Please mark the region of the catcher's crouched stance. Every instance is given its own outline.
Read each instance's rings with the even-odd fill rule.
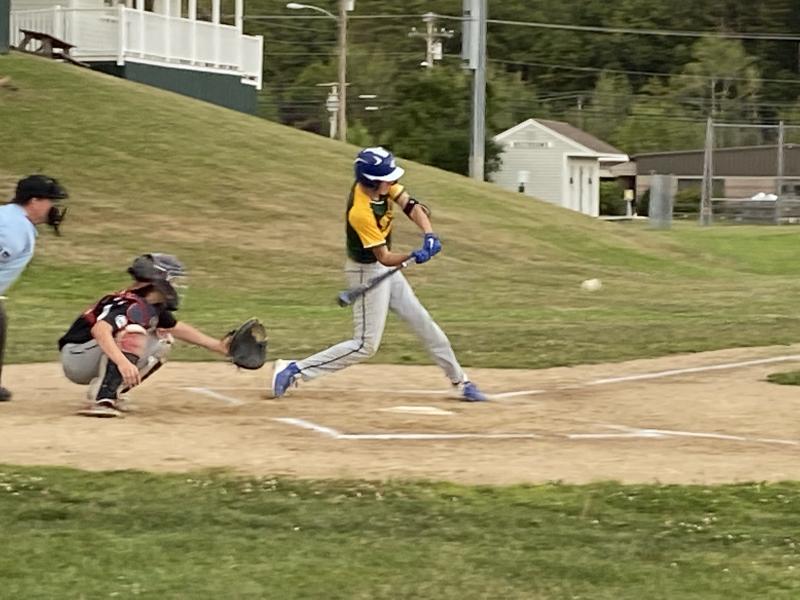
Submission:
[[[183,265],[175,256],[153,253],[137,257],[127,271],[136,282],[131,287],[105,296],[78,317],[59,342],[64,373],[71,382],[88,386],[89,405],[78,413],[85,416],[104,417],[118,417],[125,408],[122,395],[154,373],[163,365],[175,338],[230,357],[238,366],[251,369],[260,368],[266,360],[266,333],[259,321],[252,319],[220,340],[209,336],[186,323],[177,321],[174,314],[180,302],[175,283],[186,274]]]

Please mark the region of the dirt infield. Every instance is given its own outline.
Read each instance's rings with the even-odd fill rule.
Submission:
[[[180,471],[219,466],[254,475],[287,475],[318,478],[416,478],[492,484],[551,481],[582,482],[611,479],[627,482],[717,483],[750,480],[800,479],[800,389],[764,383],[765,374],[800,365],[800,346],[730,350],[622,363],[536,371],[473,369],[470,375],[497,398],[488,404],[467,404],[451,399],[449,385],[435,367],[365,365],[301,386],[279,401],[264,398],[271,367],[258,372],[239,372],[225,363],[172,363],[132,394],[137,411],[120,420],[99,420],[74,416],[74,411],[83,404],[83,389],[65,381],[56,363],[6,367],[5,382],[16,394],[13,402],[0,405],[0,463],[62,465],[97,470],[129,468],[156,471]]]

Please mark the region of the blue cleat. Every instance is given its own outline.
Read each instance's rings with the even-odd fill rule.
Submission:
[[[294,384],[296,379],[300,375],[300,370],[297,366],[296,362],[290,362],[285,360],[277,359],[274,366],[272,381],[272,394],[273,398],[279,398],[285,394],[290,387]]]
[[[469,381],[465,381],[461,387],[461,400],[467,402],[479,402],[488,401],[488,397],[481,392],[475,384]]]

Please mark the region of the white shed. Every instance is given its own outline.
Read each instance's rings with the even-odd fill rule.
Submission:
[[[491,180],[505,189],[523,192],[528,195],[592,216],[599,216],[599,182],[609,166],[630,161],[626,154],[607,143],[567,123],[540,119],[529,119],[495,136],[493,140],[503,148],[501,169],[491,175]]]

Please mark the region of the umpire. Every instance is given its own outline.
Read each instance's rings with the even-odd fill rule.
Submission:
[[[54,179],[44,175],[30,175],[17,183],[14,199],[9,203],[0,207],[0,295],[4,295],[8,289],[22,273],[33,256],[37,233],[35,225],[47,223],[59,234],[59,226],[67,210],[59,207],[58,202],[68,197],[66,190]],[[6,340],[7,320],[3,302],[0,301],[0,378],[2,373]],[[0,402],[10,401],[12,392],[0,385]]]

